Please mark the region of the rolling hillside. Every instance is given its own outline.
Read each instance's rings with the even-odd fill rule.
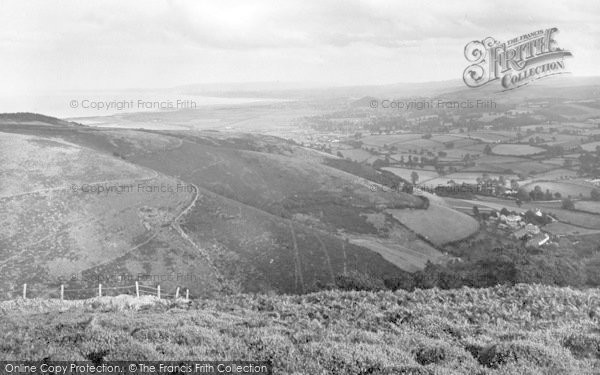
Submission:
[[[182,186],[181,181],[135,165],[118,158],[56,138],[0,133],[0,157],[2,168],[2,178],[0,186],[0,255],[0,299],[10,298],[27,282],[36,296],[49,296],[61,284],[66,284],[67,288],[84,288],[94,286],[101,282],[108,286],[119,286],[116,275],[187,273],[197,274],[195,289],[209,291],[219,290],[220,286],[214,285],[212,272],[200,254],[177,234],[175,224],[179,214],[189,206],[194,196],[193,190],[165,191],[161,188]]]
[[[28,283],[34,296],[53,296],[61,283],[70,288],[92,288],[101,282],[107,287],[124,287],[123,278],[131,280],[135,275],[164,276],[182,274],[188,276],[185,280],[169,278],[161,283],[164,288],[189,287],[196,296],[225,291],[304,293],[335,284],[338,275],[355,272],[383,279],[394,277],[400,270],[413,271],[423,268],[427,261],[437,261],[441,253],[391,216],[385,210],[421,209],[425,204],[423,198],[397,191],[370,188],[385,180],[373,170],[359,176],[331,166],[327,155],[297,146],[276,137],[212,132],[130,130],[94,128],[53,121],[43,122],[44,116],[27,115],[38,120],[25,126],[12,120],[0,124],[2,179],[0,187],[0,204],[5,215],[0,220],[0,250],[2,254],[0,285],[3,298],[15,297],[23,283]],[[158,281],[148,280],[147,285],[155,286]],[[76,293],[70,297],[90,297]]]

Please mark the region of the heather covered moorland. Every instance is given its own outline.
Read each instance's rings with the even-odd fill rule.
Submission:
[[[597,332],[600,309],[600,292],[596,289],[581,291],[565,288],[520,284],[480,289],[465,288],[446,291],[435,289],[407,292],[327,291],[303,295],[257,295],[243,294],[196,300],[158,300],[152,297],[117,296],[74,301],[44,300],[13,300],[0,303],[0,359],[93,360],[99,362],[117,359],[148,360],[245,358],[272,362],[275,374],[573,374],[591,374],[600,372],[600,337]]]

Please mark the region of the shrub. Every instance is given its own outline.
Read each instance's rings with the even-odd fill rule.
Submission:
[[[578,359],[587,358],[600,358],[600,337],[587,335],[583,334],[572,334],[566,338],[563,342],[563,346],[569,350],[575,358],[580,358]]]
[[[420,348],[416,353],[416,361],[422,365],[426,365],[434,363],[439,363],[445,360],[446,356],[446,353],[443,347],[439,346],[432,347],[428,347]]]
[[[361,273],[357,271],[352,271],[348,273],[336,276],[336,285],[339,289],[347,291],[375,291],[384,290],[385,286],[382,280],[367,274]]]
[[[574,203],[570,198],[563,198],[562,201],[561,206],[563,209],[572,210],[575,208]]]
[[[545,347],[526,341],[514,341],[512,342],[494,344],[483,349],[478,358],[479,363],[487,367],[496,369],[508,364],[531,365],[537,368],[545,368],[552,369],[552,373],[567,373],[570,363],[566,359],[551,352]]]

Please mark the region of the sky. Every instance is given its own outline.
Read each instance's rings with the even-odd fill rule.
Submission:
[[[133,1],[46,0],[14,1],[0,0],[0,95],[41,93],[59,90],[100,90],[134,88],[163,88],[190,84],[228,82],[307,82],[325,85],[353,85],[460,80],[468,63],[463,54],[467,42],[491,36],[503,41],[540,29],[556,27],[561,31],[556,38],[560,47],[570,50],[575,56],[567,61],[567,69],[577,76],[600,75],[600,1],[512,1],[465,1],[293,0],[185,1],[181,0]]]

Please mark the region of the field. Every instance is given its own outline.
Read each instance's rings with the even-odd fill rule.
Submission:
[[[593,374],[600,368],[597,317],[600,312],[600,293],[594,289],[584,291],[538,286],[517,285],[513,287],[503,286],[487,289],[464,289],[450,291],[428,290],[411,292],[346,292],[334,291],[298,296],[239,295],[195,300],[190,303],[126,296],[98,298],[84,301],[20,300],[1,303],[0,360],[14,359],[81,360],[185,360],[211,359],[266,360],[273,364],[273,374],[407,374],[502,375],[525,374]]]
[[[549,208],[544,211],[553,214],[557,217],[559,221],[581,227],[589,229],[600,230],[600,215],[574,211],[557,208]]]
[[[473,132],[469,134],[470,137],[476,139],[486,142],[490,142],[492,143],[497,142],[501,142],[509,140],[515,137],[513,132],[508,132],[496,131],[494,132]]]
[[[535,161],[521,161],[523,162],[512,163],[508,163],[503,166],[509,169],[518,174],[531,175],[535,175],[549,171],[555,168],[555,165],[547,164],[543,162]]]
[[[398,268],[408,272],[414,272],[423,269],[428,261],[436,263],[443,260],[442,253],[428,243],[418,237],[418,235],[401,226],[393,226],[388,232],[388,238],[384,238],[367,235],[355,235],[350,237],[350,243],[367,248],[379,254],[389,262],[397,266]]]
[[[535,179],[546,180],[557,180],[567,178],[572,178],[577,176],[577,172],[572,170],[564,169],[558,168],[560,169],[555,169],[540,173],[535,174]]]
[[[433,243],[438,246],[463,239],[475,233],[479,229],[479,224],[472,217],[449,208],[430,203],[428,210],[417,209],[411,210],[388,210],[392,215],[404,225]]]
[[[367,160],[373,156],[368,152],[364,150],[360,149],[350,149],[348,150],[342,150],[338,151],[343,155],[344,158],[348,158],[355,161],[359,162],[363,162]]]
[[[367,145],[379,147],[382,147],[386,144],[391,146],[395,144],[414,140],[421,139],[422,134],[404,134],[382,135],[373,135],[365,137],[361,139],[364,144]]]
[[[600,146],[600,141],[598,142],[593,142],[584,144],[581,146],[585,151],[594,152],[596,151],[596,147]]]
[[[584,182],[577,182],[576,179],[568,182],[554,181],[535,181],[528,184],[521,186],[529,191],[533,190],[535,186],[539,186],[544,193],[548,189],[552,194],[559,192],[562,197],[572,197],[576,198],[580,197],[588,198],[590,197],[590,193],[593,188],[593,186]]]
[[[600,214],[600,202],[592,201],[578,201],[576,202],[575,203],[575,208],[578,210],[584,211],[596,214]]]
[[[583,228],[578,226],[568,224],[560,222],[554,222],[546,225],[544,228],[547,231],[555,235],[571,235],[580,236],[598,234],[600,233],[600,230]]]
[[[492,148],[492,152],[497,155],[520,156],[526,156],[538,154],[546,151],[541,148],[527,145],[519,144],[501,144]]]
[[[428,180],[422,182],[429,186],[445,185],[451,180],[458,184],[466,183],[469,184],[475,184],[478,178],[482,178],[484,172],[458,172],[456,173],[448,174],[441,177]],[[493,179],[502,176],[509,180],[517,177],[514,175],[498,173],[488,173],[486,172],[489,178]]]
[[[455,142],[463,140],[464,139],[460,137],[455,135],[445,134],[439,134],[441,135],[436,135],[432,136],[431,140],[442,143],[451,142]]]
[[[409,168],[393,167],[385,167],[381,169],[391,172],[400,177],[408,181],[411,181],[411,176],[412,172],[417,172],[419,178],[419,182],[421,182],[438,177],[438,173],[434,171],[430,170],[414,169]]]

